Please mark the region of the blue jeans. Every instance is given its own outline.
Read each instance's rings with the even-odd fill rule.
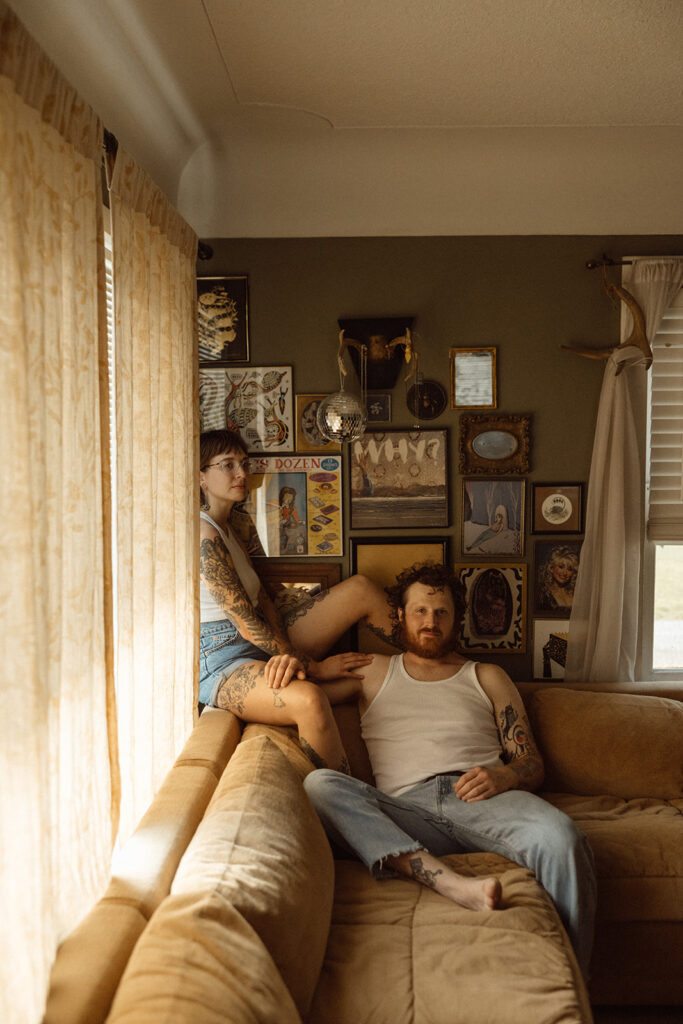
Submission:
[[[318,769],[305,778],[305,788],[331,841],[357,855],[377,878],[385,874],[384,858],[424,848],[434,856],[477,851],[495,852],[535,872],[537,879],[553,900],[571,940],[582,972],[587,979],[592,947],[596,893],[593,856],[585,836],[567,815],[533,794],[520,790],[511,790],[482,801],[470,803],[459,800],[452,787],[460,774],[434,776],[395,799],[358,780],[328,769]]]
[[[240,665],[253,661],[268,662],[270,655],[243,638],[230,619],[200,623],[200,664],[199,701],[203,704],[215,706],[217,695],[221,685]]]

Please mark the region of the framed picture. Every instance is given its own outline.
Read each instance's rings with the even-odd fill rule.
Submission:
[[[467,610],[465,615],[461,648],[463,652],[491,652],[524,653],[526,649],[526,624],[525,619],[526,597],[526,564],[469,565],[460,563],[455,565],[455,570],[466,589]]]
[[[533,671],[534,679],[551,680],[560,681],[564,679],[568,642],[567,624],[555,620],[535,619],[533,623]]]
[[[460,470],[462,474],[521,475],[529,472],[532,414],[518,414],[508,415],[462,414],[460,418]]]
[[[201,430],[228,428],[238,431],[250,453],[267,452],[292,452],[294,440],[292,384],[292,368],[287,366],[224,368],[199,368],[199,401]]]
[[[247,275],[229,275],[222,277],[201,277],[197,279],[197,290],[198,342],[200,366],[209,365],[224,365],[249,361],[248,284]]]
[[[443,527],[449,524],[447,429],[389,429],[384,431],[368,430],[350,445],[350,484],[351,528],[358,529],[378,527],[395,529]]]
[[[431,562],[438,564],[446,564],[448,559],[448,538],[444,536],[414,537],[399,541],[370,538],[350,538],[351,573],[364,573],[382,588],[393,584],[401,571],[418,563]],[[376,635],[363,622],[357,625],[357,650],[368,653],[396,654],[396,649]]]
[[[496,352],[495,347],[478,347],[474,348],[450,348],[450,386],[451,408],[455,409],[466,408],[493,409],[497,407]]]
[[[302,394],[296,396],[296,450],[300,452],[323,452],[336,453],[340,452],[340,444],[324,437],[318,428],[316,416],[318,407],[323,399],[328,396],[325,394]]]
[[[425,379],[418,373],[416,382],[409,389],[406,396],[406,404],[408,409],[417,419],[427,421],[438,418],[446,409],[448,402],[447,394],[443,386],[437,380]]]
[[[525,484],[524,480],[466,479],[462,481],[462,518],[461,551],[464,557],[475,555],[520,555],[524,553],[524,538]]]
[[[391,423],[391,392],[369,392],[367,395],[367,423]]]
[[[302,603],[337,584],[341,578],[341,568],[339,564],[323,563],[299,563],[266,561],[258,564],[258,574],[281,614],[285,616]]]
[[[583,485],[579,483],[555,484],[533,483],[532,519],[532,533],[559,533],[570,534],[581,533],[583,528]]]
[[[342,500],[342,461],[339,455],[298,456],[263,456],[250,458],[251,466],[248,497],[241,507],[242,513],[254,523],[261,548],[253,553],[274,558],[298,556],[316,557],[341,555],[343,551]]]
[[[534,614],[550,617],[570,617],[573,602],[575,585],[579,566],[582,541],[557,539],[550,541],[536,541],[534,545],[534,595],[533,610]]]

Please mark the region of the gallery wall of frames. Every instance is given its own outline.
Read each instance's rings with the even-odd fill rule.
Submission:
[[[578,358],[562,346],[615,344],[619,339],[619,318],[584,262],[605,251],[660,251],[662,239],[563,238],[210,240],[213,258],[198,265],[199,409],[202,430],[228,426],[239,431],[250,453],[250,495],[233,517],[266,584],[285,602],[361,571],[387,586],[404,567],[425,559],[451,564],[464,584],[468,601],[461,648],[475,659],[498,661],[514,679],[563,679],[569,619],[582,548],[587,481],[603,363]],[[338,390],[337,342],[340,330],[367,350],[367,424],[363,436],[341,444],[326,440],[318,428],[316,414],[321,399]],[[360,390],[358,348],[346,351],[344,389]],[[362,650],[381,650],[380,641],[360,628],[352,641]],[[413,344],[409,362],[393,342],[408,327]]]

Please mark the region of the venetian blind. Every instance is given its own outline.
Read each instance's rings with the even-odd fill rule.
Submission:
[[[651,373],[650,440],[650,483],[648,529],[649,538],[656,541],[683,541],[683,290],[680,290],[671,306],[666,311],[659,329],[651,343],[654,357]]]

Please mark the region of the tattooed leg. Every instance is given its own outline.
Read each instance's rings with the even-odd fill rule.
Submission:
[[[328,651],[350,627],[362,620],[375,632],[391,643],[393,625],[387,599],[383,590],[365,576],[356,575],[343,581],[317,596],[305,608],[302,604],[297,613],[287,624],[288,635],[297,650],[301,650],[318,660],[324,657]]]
[[[270,689],[265,680],[263,662],[251,662],[237,668],[222,684],[218,692],[217,706],[231,711],[244,721],[297,727],[302,748],[316,767],[328,767],[349,774],[348,762],[329,701],[320,687],[306,680],[295,680],[285,688],[278,690]]]
[[[330,593],[330,589],[324,589],[315,595],[311,596],[307,594],[303,596],[299,602],[293,607],[287,610],[281,612],[284,625],[289,630],[290,626],[299,619],[306,615],[314,605],[321,603]]]
[[[386,864],[400,873],[441,894],[464,908],[474,910],[494,910],[499,907],[501,898],[501,882],[495,877],[468,877],[457,874],[444,862],[434,857],[425,850],[387,857]]]

